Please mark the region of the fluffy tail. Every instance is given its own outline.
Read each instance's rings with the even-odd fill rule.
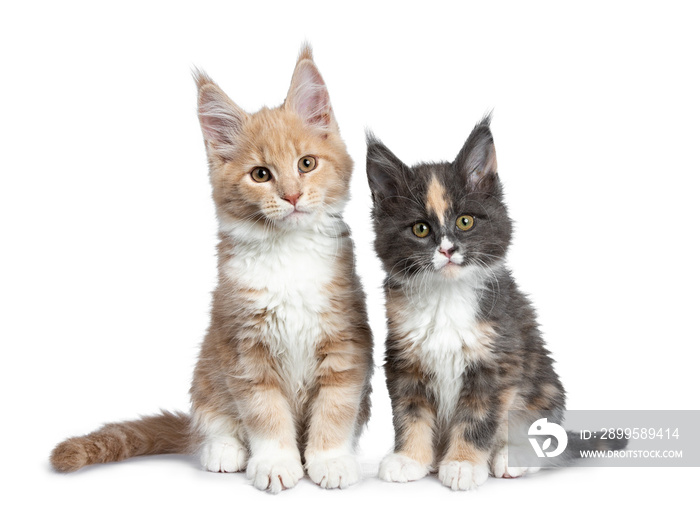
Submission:
[[[54,469],[60,472],[72,472],[90,464],[120,461],[134,456],[175,453],[190,453],[191,447],[190,415],[179,412],[175,413],[164,411],[160,414],[146,417],[133,421],[107,424],[96,431],[81,437],[73,437],[57,445],[52,452],[50,460]]]

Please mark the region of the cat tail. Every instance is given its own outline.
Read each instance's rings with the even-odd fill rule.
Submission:
[[[629,440],[625,438],[602,439],[598,437],[587,439],[581,439],[580,432],[567,431],[568,442],[567,451],[569,454],[575,456],[571,459],[582,458],[581,452],[596,451],[612,451],[625,449]]]
[[[172,413],[165,410],[160,414],[143,417],[137,420],[107,424],[95,431],[84,436],[70,438],[57,445],[51,453],[50,461],[55,470],[61,472],[72,472],[90,464],[120,461],[135,456],[159,454],[182,454],[191,453],[192,447],[191,416],[181,412]]]
[[[561,467],[566,466],[574,466],[579,460],[590,458],[594,458],[597,452],[613,451],[625,449],[628,443],[628,439],[624,438],[602,439],[598,437],[587,439],[581,439],[580,432],[571,431],[567,431],[567,435],[568,441],[566,449],[558,458],[550,458],[553,466]]]

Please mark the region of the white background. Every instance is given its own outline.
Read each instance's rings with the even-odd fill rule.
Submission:
[[[698,469],[570,469],[517,480],[491,480],[473,493],[452,493],[432,477],[403,486],[377,480],[377,462],[393,445],[390,410],[381,367],[375,372],[374,414],[361,443],[366,481],[346,491],[323,492],[307,479],[276,498],[254,490],[241,474],[219,475],[201,471],[195,459],[178,456],[138,459],[61,476],[50,471],[47,458],[53,445],[67,436],[89,432],[102,423],[167,409],[187,409],[190,376],[208,320],[210,293],[215,284],[215,224],[202,141],[196,117],[191,66],[203,67],[239,105],[250,111],[283,101],[301,41],[310,40],[356,168],[347,216],[357,246],[358,268],[368,295],[378,366],[385,332],[380,266],[374,255],[364,165],[364,128],[369,127],[406,162],[453,159],[480,115],[491,108],[500,171],[517,229],[509,260],[518,281],[537,306],[543,330],[574,409],[698,409],[698,223],[700,108],[698,13],[692,3],[437,2],[294,2],[98,3],[4,3],[1,18],[0,129],[1,327],[4,479],[7,483],[0,512],[17,522],[121,523],[125,522],[338,523],[517,522],[582,519],[606,522],[615,513],[631,524],[680,516],[696,493]]]

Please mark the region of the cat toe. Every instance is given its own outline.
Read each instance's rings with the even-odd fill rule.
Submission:
[[[248,453],[246,449],[240,441],[234,438],[222,440],[214,440],[206,442],[203,446],[200,455],[200,462],[205,469],[214,472],[222,472],[226,473],[242,471],[246,466]]]
[[[355,456],[348,454],[335,455],[331,453],[319,453],[307,458],[306,468],[309,476],[313,482],[326,489],[339,488],[343,489],[359,481],[360,477],[360,466]]]
[[[393,453],[386,456],[382,461],[379,468],[379,477],[386,481],[403,483],[420,479],[424,477],[428,474],[428,468],[411,458],[402,454]]]
[[[467,461],[450,461],[439,466],[438,477],[443,484],[453,490],[471,490],[483,484],[488,477],[488,469],[486,465],[474,464]]]
[[[294,487],[303,476],[303,469],[301,463],[297,457],[279,455],[279,457],[252,457],[249,462],[246,472],[247,477],[251,480],[254,486],[260,490],[268,490],[275,495],[283,490]]]

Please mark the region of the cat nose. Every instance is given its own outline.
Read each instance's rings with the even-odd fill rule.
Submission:
[[[456,252],[457,248],[455,247],[446,248],[440,247],[438,251],[442,254],[449,259]]]
[[[297,193],[293,194],[283,195],[283,199],[289,202],[294,206],[295,206],[301,195],[301,193]]]

